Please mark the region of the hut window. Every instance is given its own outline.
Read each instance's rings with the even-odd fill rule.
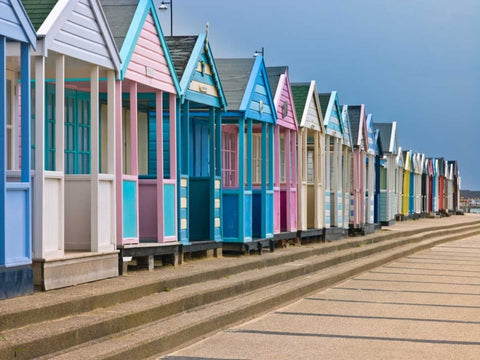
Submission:
[[[385,167],[381,167],[380,172],[380,189],[382,190],[386,190],[387,188],[387,170]]]
[[[66,88],[65,100],[65,174],[90,174],[90,94],[85,92],[81,92]],[[54,149],[54,136],[52,136],[53,142],[48,145]],[[55,122],[53,122],[53,127],[55,126]],[[53,105],[53,113],[55,108]]]
[[[14,165],[14,124],[12,110],[14,107],[11,100],[14,100],[14,96],[12,96],[12,81],[7,79],[6,86],[6,132],[7,150],[6,148],[7,154],[7,169],[9,170],[13,169]]]
[[[222,172],[223,186],[229,188],[238,187],[238,176],[237,153],[238,152],[237,145],[237,134],[231,132],[223,131],[222,134]]]
[[[261,184],[261,176],[262,164],[261,159],[262,155],[261,148],[261,133],[254,133],[252,139],[252,143],[253,147],[252,152],[252,183],[257,184]]]
[[[307,151],[307,183],[309,184],[313,184],[314,182],[314,150],[310,149],[308,150]]]
[[[46,151],[45,166],[45,170],[56,170],[55,157],[55,84],[46,84],[46,94],[45,94],[47,103],[45,109],[46,113],[45,120],[45,145]]]

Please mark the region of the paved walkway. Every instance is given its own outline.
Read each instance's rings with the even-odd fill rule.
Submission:
[[[414,359],[480,359],[480,236],[441,245],[410,256],[357,276],[332,288],[319,292],[288,306],[276,310],[242,325],[225,330],[197,343],[162,358],[166,360],[235,359]]]

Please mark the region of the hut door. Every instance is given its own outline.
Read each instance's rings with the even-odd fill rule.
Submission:
[[[210,213],[210,192],[209,161],[209,143],[210,139],[209,128],[209,122],[198,119],[193,119],[190,129],[189,142],[190,153],[189,180],[189,205],[190,231],[189,236],[191,241],[205,240],[209,240],[211,218]]]

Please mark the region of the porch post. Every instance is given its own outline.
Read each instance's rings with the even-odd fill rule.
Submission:
[[[268,221],[268,217],[272,217],[272,228],[267,228],[266,230],[267,234],[271,234],[273,237],[274,229],[274,223],[273,219],[274,197],[274,166],[274,124],[268,124],[268,159],[267,163],[268,169],[268,189],[271,193],[271,196],[266,198],[266,202],[270,202],[270,212],[267,212],[265,217]]]
[[[123,176],[124,172],[123,163],[123,159],[126,154],[123,154],[123,122],[122,115],[123,117],[122,104],[122,82],[118,79],[115,83],[116,90],[114,106],[116,107],[115,120],[116,124],[115,129],[115,150],[116,154],[115,159],[115,167],[116,197],[116,233],[117,245],[123,244]]]
[[[162,242],[164,235],[164,216],[163,212],[164,204],[164,187],[163,183],[164,173],[164,160],[163,156],[164,152],[163,145],[163,91],[157,90],[155,94],[156,96],[156,130],[157,160],[156,168],[157,167],[156,181],[157,193],[156,205],[157,207],[157,242]],[[170,166],[173,166],[172,162]],[[170,174],[172,177],[172,172]]]
[[[109,70],[107,73],[107,162],[105,171],[111,175],[115,175],[116,171],[115,154],[115,133],[116,128],[115,124],[116,112],[116,106],[115,102],[116,96],[115,75],[115,71]],[[111,199],[110,204],[112,213],[109,226],[111,230],[111,238],[107,240],[109,245],[114,249],[115,248],[116,234],[116,214],[115,179],[110,183]],[[117,127],[121,127],[121,124]]]
[[[100,228],[99,219],[100,207],[101,205],[99,199],[99,68],[97,64],[91,68],[90,79],[91,83],[90,94],[90,108],[91,118],[90,122],[91,134],[90,140],[91,144],[91,159],[90,161],[91,179],[91,251],[98,252],[100,239],[99,232]],[[57,119],[57,124],[59,123]]]
[[[241,117],[239,120],[238,145],[238,192],[238,240],[244,242],[245,238],[245,176],[244,172],[245,166],[245,118]],[[250,180],[246,179],[248,184],[251,179],[251,169],[249,172],[247,168],[247,176]],[[251,141],[248,141],[247,149],[249,146]],[[251,160],[251,156],[249,159],[247,156],[247,162]],[[248,120],[249,123],[252,120]],[[247,151],[248,154],[248,148]]]
[[[247,151],[246,149],[247,155],[246,159],[247,165],[247,181],[246,187],[247,185],[247,190],[252,190],[252,160],[253,162],[252,153],[252,142],[253,138],[252,121],[251,119],[247,119]],[[243,184],[245,179],[241,178],[239,184]],[[240,165],[242,163],[246,160],[242,159],[242,162],[239,162]]]
[[[300,128],[296,135],[299,137],[298,148],[298,165],[297,176],[299,179],[299,181],[296,181],[297,189],[297,227],[302,230],[305,230],[306,228],[304,225],[304,217],[306,213],[306,205],[304,204],[303,193],[303,185],[304,181],[303,176],[303,169],[305,158],[303,150],[303,135],[305,131],[306,133],[306,128]]]
[[[170,152],[170,179],[175,180],[174,189],[174,195],[177,191],[178,182],[176,184],[177,174],[177,151],[176,147],[177,139],[177,129],[176,131],[177,117],[176,110],[177,96],[174,94],[169,94],[169,114],[170,136],[169,146]],[[175,196],[173,197],[174,207],[173,211],[174,217],[174,232],[175,240],[178,240],[178,228],[176,225],[177,217],[177,197]]]
[[[125,154],[125,156],[130,156],[130,175],[134,176],[135,182],[135,191],[136,197],[135,201],[136,211],[136,236],[139,240],[140,235],[139,224],[139,195],[138,172],[138,103],[137,98],[138,86],[136,82],[132,81],[129,87],[130,111],[129,123],[130,135],[130,154]]]
[[[319,204],[320,206],[319,199],[320,196],[319,191],[319,178],[320,174],[319,163],[319,135],[318,131],[315,131],[314,136],[314,157],[313,161],[314,165],[314,182],[314,228],[319,230],[320,226],[320,209]]]
[[[44,213],[45,163],[45,57],[39,56],[35,58],[35,170],[34,183],[33,222],[33,252],[34,258],[43,259],[45,251],[44,252],[45,229],[43,221]]]
[[[274,206],[274,231],[281,232],[281,177],[281,173],[280,169],[281,165],[280,152],[281,154],[280,145],[280,126],[276,126],[274,130],[274,151],[275,149],[274,157],[274,161],[275,165],[274,170]]]
[[[267,167],[269,167],[266,154],[267,152],[267,124],[264,122],[262,122],[261,127],[261,237],[264,238],[266,237],[267,228],[266,224],[268,215],[266,214],[267,206]]]

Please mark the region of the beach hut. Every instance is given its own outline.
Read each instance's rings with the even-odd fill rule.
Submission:
[[[459,189],[458,176],[459,178],[458,169],[458,163],[456,160],[452,160],[448,162],[452,167],[452,208],[455,212],[459,210],[459,196],[458,198]]]
[[[101,0],[103,8],[121,56],[121,70],[116,86],[116,200],[117,248],[121,251],[120,260],[132,256],[146,263],[149,269],[153,268],[155,255],[171,255],[170,263],[176,264],[178,251],[177,234],[177,180],[176,131],[177,95],[179,91],[179,85],[158,18],[154,1],[150,0]]]
[[[427,203],[428,205],[427,210],[428,208],[427,212],[431,213],[434,212],[434,203],[435,205],[434,196],[434,181],[435,167],[435,163],[433,158],[427,158],[426,161],[428,162],[426,166],[427,166],[428,183],[428,187],[427,191],[428,197]]]
[[[274,236],[275,240],[296,239],[297,225],[297,158],[296,154],[297,148],[297,121],[292,92],[289,78],[288,67],[284,66],[267,67],[267,74],[274,101],[277,117],[277,126],[275,127],[274,142],[274,162]]]
[[[410,210],[411,186],[411,182],[412,162],[411,151],[403,151],[404,166],[403,167],[403,179],[402,202],[402,209],[401,214],[405,217],[409,216]]]
[[[342,108],[342,117],[341,115],[343,131],[342,162],[342,172],[343,184],[342,188],[343,198],[343,202],[342,206],[343,210],[343,228],[346,234],[348,233],[350,220],[350,210],[351,194],[353,186],[353,143],[351,133],[350,121],[348,111],[348,106],[344,105]]]
[[[375,179],[376,175],[375,166],[375,158],[378,152],[372,114],[368,114],[366,121],[367,131],[368,147],[366,161],[366,176],[365,209],[365,216],[366,228],[368,228],[367,234],[374,231],[373,223],[374,225],[375,195],[375,189],[376,183]]]
[[[439,202],[438,195],[439,179],[438,181],[439,173],[439,163],[438,159],[434,158],[432,158],[433,169],[432,186],[432,212],[438,212],[439,210]]]
[[[398,153],[397,126],[396,122],[390,123],[374,123],[374,127],[377,132],[378,129],[382,144],[383,154],[380,172],[380,193],[379,197],[380,217],[380,224],[390,226],[395,222],[396,208],[396,184],[397,180],[396,175],[396,157]]]
[[[222,174],[221,131],[221,112],[226,110],[226,100],[215,63],[207,33],[196,36],[181,36],[167,37],[167,43],[180,84],[180,92],[181,112],[178,117],[179,121],[177,143],[177,171],[179,184],[178,213],[179,240],[182,244],[182,252],[186,254],[198,251],[220,252],[222,237],[222,187],[221,178]]]
[[[254,58],[240,59],[216,59],[217,67],[222,85],[226,95],[227,109],[222,115],[222,134],[223,228],[223,250],[249,251],[253,248],[261,249],[265,246],[273,246],[274,212],[274,131],[277,119],[273,97],[269,85],[265,64],[262,55]]]
[[[35,31],[20,1],[16,0],[7,0],[0,3],[0,145],[2,149],[0,163],[0,299],[9,298],[33,293],[33,282],[31,236],[32,232],[31,205],[31,178],[30,174],[31,164],[31,110],[30,106],[31,96],[30,73],[30,48],[36,49],[36,36]]]
[[[366,220],[365,209],[366,211],[366,177],[367,165],[366,154],[369,146],[366,121],[365,106],[363,105],[349,105],[348,110],[352,134],[353,146],[353,180],[351,205],[350,214],[350,226],[353,231],[359,230],[363,232]]]
[[[414,165],[414,206],[413,213],[420,215],[422,212],[422,205],[423,201],[422,192],[422,178],[424,162],[424,154],[418,153],[413,153]]]
[[[324,181],[325,177],[324,173],[325,169],[325,129],[323,123],[323,117],[315,81],[313,80],[308,83],[299,83],[292,84],[292,91],[296,112],[296,116],[298,123],[298,152],[297,189],[298,200],[297,209],[298,213],[297,220],[297,228],[300,232],[300,237],[323,237],[323,233],[325,225],[325,203]]]
[[[447,170],[446,172],[445,201],[444,199],[445,205],[445,207],[448,212],[452,212],[453,210],[453,164],[447,161],[445,161],[445,166]]]
[[[403,176],[404,170],[404,158],[402,149],[399,145],[398,152],[396,158],[396,167],[395,171],[396,183],[396,217],[401,217],[403,210],[403,184],[404,174]]]
[[[437,172],[438,182],[438,211],[444,211],[445,209],[444,201],[445,181],[445,170],[446,172],[444,158],[437,158],[438,174]]]
[[[343,155],[343,149],[344,133],[342,117],[342,107],[340,106],[336,90],[329,93],[325,93],[319,94],[326,136],[325,137],[325,238],[327,240],[334,240],[342,238],[347,235],[343,228],[344,224],[344,210],[343,206],[344,200],[343,187],[344,189],[343,168],[344,164],[342,163]]]
[[[120,67],[120,57],[98,0],[47,0],[43,1],[23,0],[24,6],[37,32],[37,51],[32,54],[34,73],[34,123],[33,152],[35,169],[33,199],[33,259],[35,283],[45,289],[52,289],[105,278],[118,275],[118,255],[115,249],[116,228],[115,223],[115,156],[114,152],[115,116],[115,77]],[[106,94],[104,99],[99,98],[101,92]]]
[[[428,208],[429,194],[430,191],[429,186],[429,163],[428,159],[423,156],[422,164],[421,185],[421,195],[422,199],[421,204],[421,214],[425,214],[429,212]]]
[[[375,129],[375,184],[374,207],[374,224],[372,231],[374,231],[376,226],[381,226],[380,213],[380,205],[381,183],[381,169],[385,166],[383,156],[383,147],[379,129]],[[373,120],[372,125],[373,127]]]

